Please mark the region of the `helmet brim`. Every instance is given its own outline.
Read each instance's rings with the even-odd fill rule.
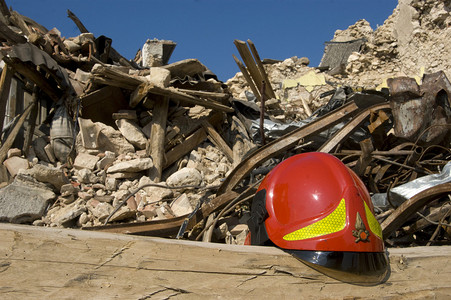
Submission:
[[[337,280],[348,283],[367,286],[380,284],[386,281],[390,274],[390,269],[388,257],[385,252],[350,252],[328,251],[318,251],[298,250],[282,249],[305,264],[322,273]]]

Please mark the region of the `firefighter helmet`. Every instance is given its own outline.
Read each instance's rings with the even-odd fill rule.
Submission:
[[[368,191],[358,176],[338,159],[330,154],[314,152],[295,155],[285,160],[272,169],[260,184],[253,201],[249,223],[251,245],[275,244],[308,265],[334,278],[347,282],[366,285],[381,283],[389,273],[388,259],[384,249],[381,228],[374,215],[373,206]]]

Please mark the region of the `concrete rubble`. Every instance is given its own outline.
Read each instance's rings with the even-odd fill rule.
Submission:
[[[5,45],[2,49],[3,57],[2,85],[11,66],[20,71],[13,76],[31,103],[39,103],[45,118],[26,123],[26,134],[19,135],[8,148],[0,166],[0,221],[32,224],[38,226],[81,228],[101,227],[105,224],[130,224],[171,219],[190,215],[199,207],[215,198],[217,189],[238,165],[263,143],[250,137],[245,118],[238,114],[231,102],[239,100],[258,107],[261,103],[241,71],[225,83],[221,82],[197,58],[168,64],[168,60],[175,46],[175,42],[155,39],[146,41],[134,60],[125,60],[111,45],[111,39],[85,32],[74,38],[63,38],[56,28],[49,31],[33,21],[16,24],[8,16],[8,11],[2,11],[1,27],[10,29],[11,33],[0,36]],[[382,91],[388,88],[388,78],[409,77],[420,82],[424,74],[433,74],[442,70],[447,78],[451,78],[451,21],[449,2],[438,1],[400,0],[398,6],[384,24],[373,30],[367,21],[360,20],[345,30],[337,30],[331,42],[344,43],[362,39],[360,50],[350,54],[345,63],[334,68],[309,66],[309,58],[290,57],[282,61],[262,60],[274,97],[266,98],[265,108],[268,118],[275,122],[288,124],[308,119],[327,105],[341,87],[348,87],[354,91]],[[247,234],[248,204],[242,204],[229,216],[221,217],[213,234],[213,240],[242,245]],[[22,56],[24,52],[17,45],[26,45],[47,60],[45,68],[55,82],[44,83],[36,73],[36,68],[26,69],[22,61],[30,61],[38,66],[44,64]],[[251,176],[261,176],[272,164],[255,169]],[[11,129],[3,127],[2,153]],[[184,237],[196,237],[195,229]],[[70,17],[77,24],[77,18],[73,13]],[[369,177],[364,168],[360,175]]]

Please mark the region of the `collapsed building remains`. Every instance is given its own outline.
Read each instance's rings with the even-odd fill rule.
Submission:
[[[328,44],[320,67],[310,67],[308,58],[291,57],[283,61],[261,59],[252,41],[235,41],[239,55],[233,57],[240,72],[224,84],[196,58],[167,64],[176,44],[165,40],[148,40],[133,60],[124,59],[112,46],[112,40],[104,36],[95,37],[71,11],[67,13],[81,31],[78,37],[66,38],[55,28],[50,30],[0,3],[0,33],[3,70],[0,81],[0,111],[2,131],[0,154],[0,220],[41,226],[64,227],[159,236],[243,243],[248,231],[246,223],[252,198],[260,179],[277,163],[293,154],[310,151],[321,151],[335,155],[360,176],[370,191],[388,245],[405,245],[449,243],[450,192],[451,186],[449,172],[451,119],[450,27],[449,2],[402,0],[384,24],[373,31],[365,19],[336,34]],[[418,179],[424,189],[413,189],[409,183],[419,186]]]

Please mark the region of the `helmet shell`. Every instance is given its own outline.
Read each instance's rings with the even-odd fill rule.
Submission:
[[[280,248],[296,250],[331,251],[372,252],[380,252],[384,251],[381,228],[374,216],[374,209],[368,191],[358,176],[338,159],[332,155],[318,152],[311,152],[295,155],[285,160],[275,167],[265,178],[260,185],[258,191],[265,191],[266,199],[265,204],[268,218],[264,221],[267,234],[270,240]]]

